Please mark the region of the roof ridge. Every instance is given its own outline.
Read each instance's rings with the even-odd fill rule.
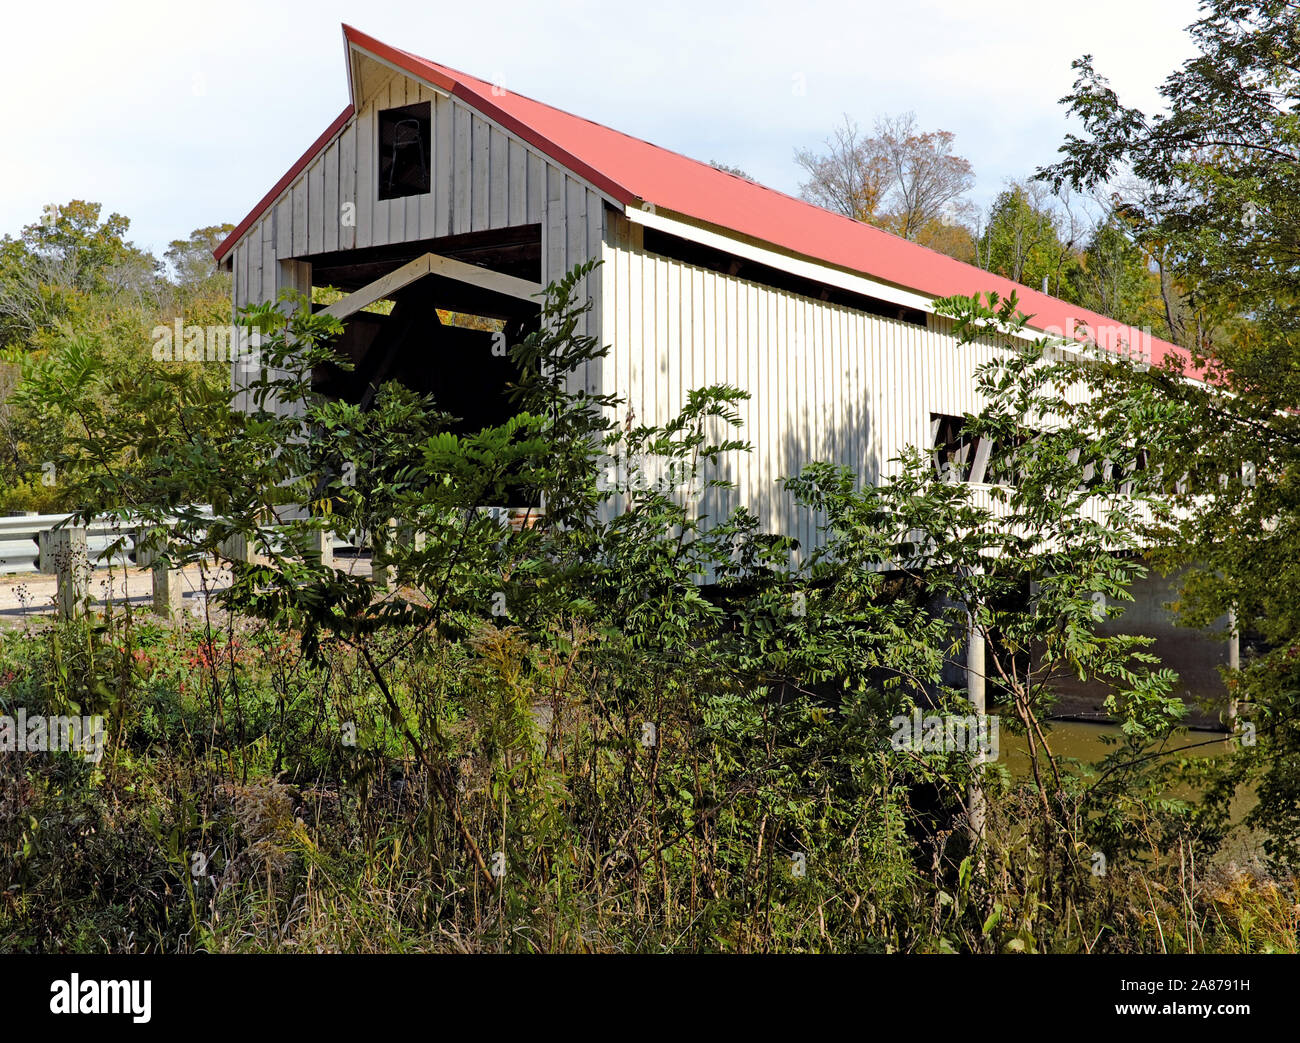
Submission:
[[[343,30],[348,49],[363,50],[407,75],[428,80],[533,147],[625,208],[638,202],[767,246],[832,270],[842,271],[929,298],[993,291],[1005,298],[1014,293],[1033,326],[1047,331],[1080,322],[1089,327],[1138,331],[1134,326],[986,270],[899,235],[670,149],[501,86],[499,96],[491,82],[378,40],[344,23]],[[301,169],[351,115],[351,105],[214,252],[219,261]],[[1161,358],[1171,350],[1185,356],[1186,349],[1146,334]]]
[[[856,228],[864,229],[906,244],[915,249],[923,250],[946,262],[967,267],[999,278],[996,274],[875,224],[846,215],[747,176],[740,176],[718,168],[711,163],[562,108],[521,92],[510,90],[502,86],[502,90],[531,103],[602,130],[672,155],[708,170],[719,176],[728,176],[798,204],[847,222]],[[475,83],[465,85],[482,99],[482,92],[475,86],[479,84],[494,85],[481,77],[401,48],[391,47],[413,60],[436,68],[454,77],[471,80]],[[1015,283],[1020,287],[1062,304],[1071,302],[1020,283]]]

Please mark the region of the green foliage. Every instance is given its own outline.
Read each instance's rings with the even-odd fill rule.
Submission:
[[[69,437],[88,434],[83,420],[67,408],[54,417],[41,409],[51,384],[70,381],[68,393],[95,391],[84,378],[88,367],[116,374],[119,380],[170,385],[172,364],[162,366],[153,360],[151,330],[179,319],[192,326],[229,325],[229,275],[215,272],[210,254],[202,256],[229,225],[198,230],[186,241],[176,241],[167,253],[178,275],[174,282],[162,277],[162,264],[127,241],[128,220],[117,213],[100,222],[100,205],[76,200],[64,205],[47,207],[43,219],[23,229],[21,236],[0,238],[0,353],[12,378],[0,391],[0,510],[68,511],[75,503],[73,476],[52,465],[70,463],[63,449]],[[190,380],[198,379],[217,390],[229,382],[226,367],[190,363],[181,365]],[[77,404],[89,417],[113,410],[111,390],[105,384],[102,397]]]
[[[573,298],[587,267],[549,288],[538,329],[514,346],[516,415],[500,426],[453,434],[455,408],[386,384],[366,410],[317,396],[306,374],[328,358],[337,324],[290,298],[244,316],[263,333],[261,365],[238,395],[173,366],[148,383],[127,379],[77,350],[29,383],[32,400],[71,432],[59,458],[85,514],[130,509],[172,566],[223,563],[233,582],[179,628],[141,627],[129,612],[92,627],[28,632],[8,644],[25,680],[6,689],[6,704],[104,706],[114,740],[100,769],[28,762],[14,783],[33,795],[31,815],[0,815],[0,827],[25,855],[7,869],[14,902],[4,944],[21,948],[680,951],[1035,951],[1078,948],[1085,909],[1090,946],[1143,945],[1139,913],[1114,914],[1115,889],[1098,890],[1086,868],[1095,845],[1131,874],[1163,874],[1159,843],[1219,836],[1224,824],[1165,797],[1176,774],[1159,755],[1182,710],[1140,639],[1098,636],[1094,592],[1120,602],[1142,566],[1131,556],[1144,500],[1117,494],[1130,428],[1025,427],[1033,416],[1070,415],[1073,372],[1019,351],[979,372],[988,408],[967,420],[972,430],[1015,447],[1006,467],[1019,481],[982,499],[912,453],[878,489],[821,463],[787,483],[824,530],[824,547],[792,564],[793,541],[766,533],[746,508],[708,518],[703,505],[725,500],[724,460],[740,450],[738,390],[719,385],[690,392],[680,415],[661,427],[613,427],[616,401],[584,391],[571,375],[602,354]],[[918,707],[968,713],[964,690],[950,686],[971,618],[990,647],[990,703],[1029,743],[1034,776],[1026,784],[962,753],[895,749],[890,718]],[[1066,672],[1105,678],[1126,731],[1116,754],[1090,770],[1051,753],[1052,678]],[[115,833],[119,847],[87,850],[89,859],[136,859],[141,870],[84,877],[63,854],[68,821]],[[361,533],[386,584],[314,553],[324,530]],[[1012,303],[952,302],[959,327],[1020,331]],[[976,845],[964,825],[974,791],[988,817]],[[1103,454],[1120,468],[1093,481],[1087,464]],[[1154,418],[1127,401],[1114,406],[1134,424]]]
[[[1139,329],[1150,329],[1163,336],[1169,335],[1161,303],[1158,278],[1149,268],[1147,255],[1133,239],[1131,230],[1119,214],[1114,213],[1094,228],[1085,247],[1081,263],[1072,274],[1072,299],[1092,310]]]
[[[1300,74],[1286,56],[1293,52],[1300,21],[1293,5],[1273,1],[1251,4],[1220,0],[1207,4],[1191,31],[1200,53],[1167,78],[1161,90],[1167,110],[1151,116],[1123,104],[1087,55],[1074,63],[1079,76],[1067,103],[1084,124],[1085,136],[1067,138],[1060,162],[1042,173],[1056,184],[1090,185],[1132,173],[1121,200],[1125,223],[1139,246],[1158,262],[1170,325],[1205,383],[1182,380],[1182,358],[1149,373],[1107,367],[1091,382],[1100,402],[1133,401],[1155,422],[1141,433],[1153,463],[1165,473],[1166,510],[1154,516],[1150,538],[1162,567],[1187,569],[1177,608],[1187,624],[1227,631],[1227,614],[1233,611],[1243,650],[1243,670],[1227,679],[1245,722],[1260,735],[1256,746],[1244,746],[1220,784],[1225,788],[1257,780],[1260,799],[1250,820],[1267,834],[1267,847],[1278,865],[1293,866],[1300,852],[1299,782],[1293,768],[1300,745],[1294,664],[1297,627],[1296,467],[1297,325],[1295,258],[1300,131],[1295,109]]]
[[[1286,56],[1293,52],[1299,23],[1295,8],[1282,0],[1212,0],[1189,29],[1200,53],[1167,77],[1161,89],[1166,111],[1151,115],[1124,105],[1088,55],[1073,62],[1078,78],[1065,101],[1083,124],[1085,136],[1068,135],[1061,161],[1039,173],[1054,185],[1094,186],[1124,176],[1116,195],[1127,224],[1160,273],[1173,340],[1201,354],[1215,353],[1235,366],[1243,348],[1256,355],[1256,348],[1231,335],[1237,318],[1251,315],[1263,329],[1293,330],[1295,305],[1294,268],[1299,130],[1294,103],[1300,75]]]
[[[1035,196],[1037,186],[1014,184],[998,195],[991,207],[977,250],[980,265],[990,271],[1020,283],[1037,288],[1045,283],[1056,296],[1068,295],[1080,269],[1080,262],[1070,243],[1061,241],[1056,212]]]

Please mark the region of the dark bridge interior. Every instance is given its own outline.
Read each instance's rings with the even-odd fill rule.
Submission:
[[[531,224],[495,230],[366,248],[350,249],[297,258],[312,263],[314,285],[335,287],[346,292],[357,290],[423,254],[430,252],[535,282],[541,278],[541,225]]]
[[[335,346],[355,367],[350,371],[332,365],[319,367],[312,376],[316,391],[368,408],[382,383],[393,380],[420,394],[432,395],[439,408],[459,418],[452,430],[465,434],[507,421],[513,412],[507,391],[518,375],[505,350],[538,327],[539,303],[431,273],[385,296],[392,309],[385,315],[382,308],[358,311],[344,318],[344,332]],[[540,272],[540,226],[533,226],[311,257],[314,284],[353,293],[429,252],[536,282]]]

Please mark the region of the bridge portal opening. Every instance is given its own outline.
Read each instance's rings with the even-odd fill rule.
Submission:
[[[508,394],[519,376],[507,349],[539,327],[541,230],[537,225],[516,229],[312,258],[315,307],[339,317],[345,328],[336,346],[352,367],[321,365],[313,375],[313,387],[325,395],[369,408],[383,384],[394,381],[419,394],[432,396],[437,408],[457,418],[451,430],[464,435],[506,422],[515,411]]]

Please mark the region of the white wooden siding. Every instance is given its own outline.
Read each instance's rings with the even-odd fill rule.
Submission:
[[[244,235],[233,257],[237,280],[244,277],[238,266],[254,262],[260,272],[272,270],[277,262],[336,250],[386,245],[528,224],[542,225],[544,245],[541,282],[547,284],[588,257],[599,256],[604,230],[604,196],[530,145],[458,100],[395,72],[376,86],[357,112]],[[431,102],[431,192],[392,200],[378,200],[377,114],[381,110],[419,102]],[[239,304],[264,300],[272,285],[264,278]],[[355,223],[342,224],[342,207],[355,204]]]
[[[394,244],[528,224],[540,225],[542,239],[541,284],[545,286],[588,258],[600,257],[606,231],[605,196],[546,157],[543,153],[461,102],[397,72],[377,82],[360,108],[244,234],[232,254],[235,309],[273,299],[284,288],[311,290],[310,265],[294,269],[294,279],[282,278],[282,263],[321,253]],[[431,102],[431,192],[392,200],[378,200],[377,114],[380,110],[420,102]],[[601,327],[598,278],[578,291],[593,302],[586,329],[594,335]],[[599,361],[574,379],[594,393],[604,384]],[[343,206],[354,203],[353,221],[343,223]]]
[[[739,436],[752,443],[752,452],[729,454],[719,473],[737,485],[734,495],[708,494],[701,511],[716,519],[742,502],[755,511],[764,527],[797,537],[806,549],[814,543],[813,524],[805,512],[798,512],[778,481],[817,459],[848,466],[865,482],[875,482],[897,470],[893,461],[907,445],[927,445],[930,413],[957,415],[979,409],[972,371],[992,356],[992,347],[959,345],[948,322],[932,317],[927,328],[796,295],[647,252],[639,225],[615,217],[604,253],[604,340],[613,346],[602,389],[625,399],[617,422],[661,424],[681,410],[690,389],[712,383],[732,384],[752,396],[739,410],[745,424]]]
[[[744,502],[768,529],[796,536],[807,549],[815,538],[812,521],[796,511],[778,481],[816,459],[847,465],[865,482],[879,482],[906,445],[928,444],[930,413],[957,415],[979,409],[972,373],[993,349],[958,345],[947,322],[932,318],[925,328],[868,314],[689,265],[644,251],[643,229],[606,205],[604,194],[462,102],[398,73],[377,81],[357,113],[243,236],[233,252],[235,308],[271,299],[284,288],[308,289],[311,265],[297,260],[317,254],[535,223],[541,227],[542,283],[547,284],[587,258],[602,258],[604,267],[582,292],[594,303],[587,329],[612,347],[608,358],[574,377],[592,391],[623,397],[618,423],[661,424],[681,410],[691,389],[713,383],[729,383],[751,393],[739,409],[752,451],[729,453],[719,472],[738,486],[733,494],[711,491],[701,508],[715,519]],[[381,109],[423,101],[432,103],[432,192],[385,202],[377,199],[376,114]],[[355,225],[341,224],[342,206],[355,203]]]

